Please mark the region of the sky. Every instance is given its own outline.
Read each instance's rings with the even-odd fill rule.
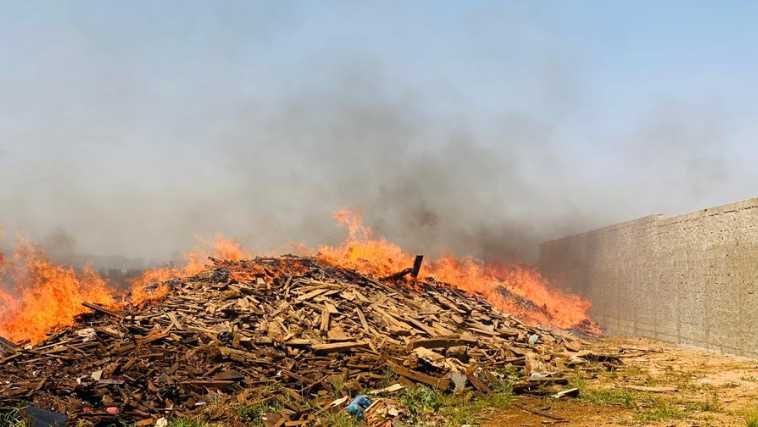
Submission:
[[[191,246],[196,237],[222,233],[263,251],[294,241],[314,245],[342,238],[329,214],[343,207],[360,209],[377,232],[415,251],[447,252],[496,259],[534,259],[539,241],[651,214],[676,214],[756,196],[757,127],[758,33],[752,29],[758,6],[747,2],[454,1],[418,2],[279,1],[275,2],[28,1],[4,3],[0,24],[0,220],[6,245],[20,234],[53,247],[62,241],[69,252],[165,259]]]

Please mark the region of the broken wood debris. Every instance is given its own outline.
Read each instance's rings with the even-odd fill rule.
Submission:
[[[276,415],[283,425],[304,425],[317,411],[308,408],[326,407],[333,398],[331,378],[338,377],[353,390],[377,390],[383,392],[402,389],[399,385],[381,389],[387,369],[408,381],[452,392],[454,377],[458,380],[456,386],[487,394],[499,373],[514,367],[539,367],[550,375],[533,379],[535,371],[514,384],[513,392],[543,394],[542,387],[568,383],[561,373],[569,371],[569,361],[583,360],[587,365],[620,362],[611,356],[582,352],[580,343],[569,334],[527,325],[493,308],[485,299],[428,278],[414,278],[411,285],[402,283],[407,275],[416,276],[421,265],[420,255],[413,267],[383,279],[369,278],[355,271],[320,263],[312,258],[285,256],[238,261],[212,260],[205,272],[167,282],[171,290],[161,301],[116,309],[85,303],[93,312],[79,315],[74,326],[58,331],[36,346],[19,347],[4,338],[0,340],[0,405],[18,405],[25,402],[96,425],[118,420],[146,424],[146,420],[199,415],[210,399],[220,396],[257,396],[258,402],[286,397],[286,411]],[[528,337],[536,335],[540,338],[530,347]]]

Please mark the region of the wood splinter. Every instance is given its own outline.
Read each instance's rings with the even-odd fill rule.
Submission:
[[[2,350],[6,352],[14,352],[18,350],[18,346],[9,340],[1,336],[0,337],[0,350]]]

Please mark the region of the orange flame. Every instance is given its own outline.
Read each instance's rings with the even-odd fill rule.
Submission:
[[[485,297],[494,307],[511,314],[529,323],[566,329],[582,325],[589,326],[591,331],[598,332],[588,315],[591,303],[577,296],[569,295],[549,287],[547,280],[536,271],[526,266],[485,263],[470,257],[457,258],[447,256],[425,262],[422,273],[466,291],[477,293]],[[399,246],[382,238],[373,238],[371,229],[364,225],[360,212],[342,210],[333,215],[336,220],[348,227],[348,239],[339,246],[322,246],[316,257],[333,265],[357,270],[365,274],[382,277],[401,271],[413,264],[414,255],[403,251]]]
[[[88,310],[81,303],[90,302],[105,305],[113,305],[115,301],[112,291],[108,288],[105,281],[90,268],[78,273],[71,268],[53,265],[39,248],[24,240],[19,240],[17,247],[9,259],[2,257],[3,261],[0,265],[0,335],[13,341],[26,341],[37,342],[42,340],[50,330],[71,325],[77,315]]]
[[[138,304],[161,299],[169,292],[170,288],[163,282],[175,278],[193,276],[205,270],[208,263],[208,257],[235,261],[252,257],[238,242],[217,235],[212,241],[198,239],[200,243],[197,247],[184,255],[184,264],[180,267],[165,267],[147,270],[139,277],[132,281],[129,301],[134,304]]]
[[[91,269],[86,268],[79,272],[70,267],[56,265],[49,261],[41,249],[20,238],[17,247],[9,258],[0,252],[0,335],[12,341],[37,343],[43,340],[50,331],[72,325],[76,316],[89,310],[81,304],[87,302],[118,308],[122,305],[116,298],[115,293],[104,279]],[[190,276],[203,271],[206,267],[208,256],[226,260],[238,260],[251,257],[237,242],[217,236],[213,241],[202,241],[199,246],[185,255],[185,263],[179,268],[170,267],[147,270],[131,284],[130,302],[136,304],[162,298],[170,289],[164,282],[172,278]]]
[[[198,246],[186,254],[182,265],[147,270],[131,283],[128,299],[118,302],[105,280],[89,268],[79,272],[70,267],[59,266],[50,262],[41,250],[28,242],[21,240],[9,258],[0,253],[0,335],[16,342],[39,342],[52,330],[72,325],[76,316],[86,311],[83,301],[119,308],[123,302],[138,304],[163,298],[171,289],[164,282],[170,279],[192,276],[206,270],[209,257],[232,261],[250,258],[251,254],[234,241],[217,235],[213,240],[201,240]],[[580,326],[586,331],[600,332],[588,316],[589,302],[577,296],[565,294],[549,287],[547,280],[534,270],[525,266],[485,263],[470,257],[457,258],[447,256],[436,259],[427,260],[422,273],[466,291],[481,294],[494,306],[529,323],[556,327],[564,329]],[[380,277],[390,275],[413,265],[414,255],[403,251],[399,246],[382,238],[375,238],[370,227],[364,225],[360,213],[348,210],[339,210],[333,217],[348,228],[348,238],[339,246],[321,246],[316,254],[317,259],[333,265],[357,270],[365,274]],[[234,277],[238,280],[247,280],[247,277]],[[303,252],[314,253],[302,246]]]

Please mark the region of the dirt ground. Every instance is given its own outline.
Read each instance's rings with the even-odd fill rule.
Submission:
[[[753,417],[758,426],[758,360],[723,355],[693,348],[640,339],[602,339],[592,345],[597,352],[623,353],[624,366],[614,371],[598,371],[584,377],[576,376],[571,383],[580,389],[579,396],[574,398],[517,398],[507,410],[498,410],[487,417],[486,426],[540,426],[554,424],[574,426],[745,426],[749,417]],[[560,420],[534,414],[520,408],[540,411]],[[636,390],[629,387],[643,387]]]

